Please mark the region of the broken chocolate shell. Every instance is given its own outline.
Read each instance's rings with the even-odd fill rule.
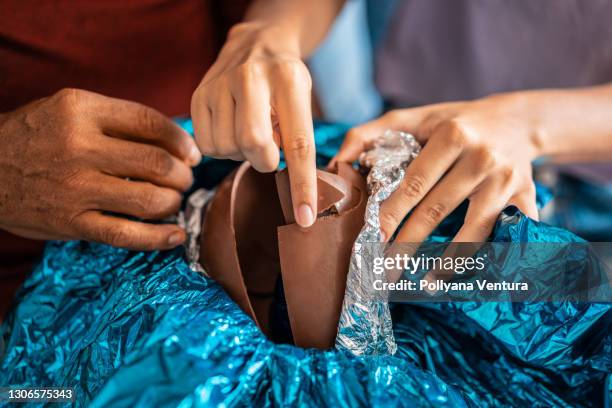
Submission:
[[[282,279],[293,338],[296,345],[303,347],[329,348],[333,345],[343,298],[352,245],[362,226],[367,196],[365,179],[349,165],[340,163],[335,174],[317,170],[318,198],[318,219],[310,228],[302,228],[295,223],[287,169],[273,174],[258,173],[246,162],[221,183],[205,214],[202,231],[200,259],[209,275],[223,286],[233,300],[252,317],[265,334],[269,334],[269,312],[279,274]]]

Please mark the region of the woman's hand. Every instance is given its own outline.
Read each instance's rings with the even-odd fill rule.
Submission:
[[[290,31],[254,22],[239,24],[233,28],[217,60],[207,73],[193,95],[191,108],[197,144],[204,155],[235,160],[248,160],[256,170],[263,172],[275,171],[279,163],[279,147],[283,149],[289,170],[296,222],[305,227],[314,223],[316,211],[316,171],[314,138],[311,109],[311,79],[308,71],[301,59],[300,43],[295,36],[289,35]]]
[[[463,226],[453,240],[457,242],[482,242],[487,239],[501,211],[512,203],[533,219],[538,217],[532,173],[531,161],[540,154],[540,137],[536,121],[532,120],[524,99],[516,94],[504,94],[468,102],[456,102],[392,111],[373,121],[351,130],[333,161],[354,161],[385,129],[395,129],[412,133],[424,147],[419,155],[408,167],[401,185],[381,206],[380,216],[381,228],[385,238],[390,238],[407,213],[413,211],[397,235],[397,242],[423,242],[444,218],[465,200],[469,199],[469,205]]]

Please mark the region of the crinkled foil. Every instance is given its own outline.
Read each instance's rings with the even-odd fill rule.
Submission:
[[[363,271],[363,260],[382,255],[371,252],[380,250],[380,246],[364,245],[368,243],[381,242],[381,234],[379,218],[380,204],[397,189],[404,176],[406,166],[420,153],[420,145],[412,135],[403,132],[387,130],[375,143],[373,148],[363,153],[359,160],[362,166],[370,169],[367,179],[369,194],[365,215],[365,223],[354,244],[347,279],[344,302],[340,318],[336,343],[337,348],[347,350],[356,355],[378,355],[395,354],[397,347],[393,334],[391,317],[388,303],[382,301],[372,294],[374,280],[381,278]]]
[[[208,190],[201,188],[192,193],[187,200],[186,210],[180,212],[178,218],[178,224],[185,229],[187,236],[187,240],[185,244],[186,250],[186,256],[189,262],[189,267],[193,270],[208,276],[206,272],[199,262],[199,251],[200,249],[199,240],[204,212],[204,208],[208,202],[214,195],[214,191]]]

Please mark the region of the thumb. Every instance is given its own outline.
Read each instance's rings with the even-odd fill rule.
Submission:
[[[378,136],[380,136],[384,130],[384,128],[379,126],[374,126],[374,123],[370,123],[351,129],[347,133],[343,142],[337,153],[332,159],[328,165],[328,168],[334,168],[338,162],[352,162],[358,159],[360,154],[371,147]]]
[[[375,140],[387,130],[400,130],[414,134],[425,116],[434,108],[425,106],[423,107],[390,111],[376,119],[363,125],[351,129],[347,134],[344,141],[335,157],[329,163],[328,168],[333,168],[337,162],[351,162],[357,159],[362,152],[372,147]]]

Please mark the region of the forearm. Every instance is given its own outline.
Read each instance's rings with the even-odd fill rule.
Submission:
[[[608,160],[612,158],[612,84],[573,89],[521,91],[499,96],[513,98],[516,106],[520,106],[517,113],[518,117],[528,118],[533,132],[532,138],[540,156],[547,156],[552,158],[601,159]]]
[[[274,28],[278,36],[277,40],[294,41],[302,58],[308,57],[324,37],[344,3],[344,0],[255,0],[248,10],[244,22],[260,24],[264,27]]]

